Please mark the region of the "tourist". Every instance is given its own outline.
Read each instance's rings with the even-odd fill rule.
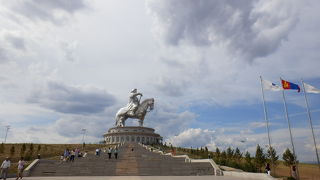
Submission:
[[[268,175],[270,175],[271,172],[270,165],[268,162],[265,168]]]
[[[294,164],[292,167],[292,177],[296,179],[297,178],[296,167]]]
[[[0,168],[1,168],[1,174],[0,178],[1,177],[5,180],[6,180],[7,174],[8,176],[8,171],[11,165],[11,163],[9,159],[9,157],[7,157],[3,162]]]
[[[75,158],[79,157],[80,151],[77,147],[75,150]]]
[[[116,148],[115,147],[114,152],[115,159],[117,159],[118,155],[118,149]]]
[[[99,156],[99,148],[97,148],[95,152],[95,155],[98,156]]]
[[[60,157],[60,162],[61,164],[64,160],[64,153],[62,153]]]
[[[68,161],[69,159],[70,153],[69,149],[65,149],[64,154],[64,161]]]
[[[75,151],[73,149],[70,154],[70,161],[73,162],[74,162],[75,155]]]
[[[18,174],[16,180],[20,179],[19,178],[19,176],[21,180],[22,179],[23,171],[25,164],[24,158],[22,156],[18,163]]]
[[[108,151],[109,160],[110,158],[111,160],[112,150],[109,146]]]

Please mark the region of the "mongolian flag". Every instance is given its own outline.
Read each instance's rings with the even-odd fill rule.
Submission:
[[[295,89],[299,91],[297,92],[300,92],[300,88],[299,85],[286,81],[281,79],[282,83],[282,86],[284,90],[289,89]]]

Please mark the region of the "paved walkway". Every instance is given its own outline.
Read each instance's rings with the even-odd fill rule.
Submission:
[[[234,179],[240,180],[244,180],[246,179],[232,177],[222,176],[71,176],[73,177],[68,176],[66,177],[25,177],[22,179],[27,180],[90,180],[139,180],[165,180],[163,179],[170,180],[236,180]],[[7,180],[13,180],[16,178],[7,178]]]

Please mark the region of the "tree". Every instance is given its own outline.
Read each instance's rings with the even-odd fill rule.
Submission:
[[[1,143],[0,148],[0,153],[4,153],[5,148],[4,143]]]
[[[296,159],[291,151],[287,148],[284,153],[283,152],[282,158],[284,161],[284,165],[289,167],[290,169],[290,178],[292,175],[292,168],[291,168],[295,163],[295,159]]]
[[[253,163],[252,164],[252,159],[250,153],[247,151],[245,155],[245,159],[244,157],[245,162],[244,166],[244,170],[250,172],[256,172],[256,169]]]
[[[254,161],[255,163],[255,165],[258,171],[261,172],[261,167],[265,164],[266,160],[265,156],[263,152],[263,150],[259,145],[258,143],[257,147]]]
[[[21,157],[25,155],[24,154],[26,150],[26,145],[24,144],[22,144],[20,151],[20,155]]]
[[[215,162],[218,164],[222,163],[220,162],[221,156],[221,154],[219,149],[217,146],[216,151],[214,157],[213,157]]]
[[[279,156],[277,154],[275,149],[271,146],[270,147],[267,152],[267,160],[270,164],[271,163],[273,170],[274,171],[273,174],[275,174],[276,168],[276,166],[280,163],[278,162]]]
[[[13,156],[15,153],[15,146],[13,144],[10,149],[10,156]]]
[[[234,156],[238,164],[239,162],[240,164],[241,157],[242,159],[242,154],[239,149],[238,146],[235,151]]]
[[[31,143],[29,148],[30,152],[33,152],[34,148],[33,143]]]
[[[220,164],[222,165],[226,165],[227,159],[227,154],[224,150],[221,154]]]
[[[39,144],[37,148],[37,153],[39,153],[41,149],[41,145]]]
[[[231,147],[228,147],[226,151],[227,157],[228,160],[232,160],[232,159],[234,155],[234,151],[235,150],[231,149]]]

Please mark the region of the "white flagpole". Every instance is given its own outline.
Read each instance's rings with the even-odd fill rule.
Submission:
[[[293,141],[291,129],[291,126],[288,114],[286,102],[285,97],[284,90],[282,90],[283,101],[284,105],[285,113],[285,117],[287,121],[289,130],[291,143],[294,157],[294,162],[296,166],[297,173],[297,177],[299,180],[299,175],[298,171],[297,160],[296,162],[297,157],[296,155]],[[282,82],[282,80],[280,77],[280,81]]]
[[[301,78],[301,81],[303,88],[305,100],[307,112],[309,120],[310,126],[312,133],[314,143],[316,154],[318,165],[320,169],[319,155],[318,154],[317,147],[314,134],[313,125],[312,123],[310,111],[307,98],[304,84],[303,80]]]
[[[269,149],[271,146],[270,134],[269,129],[269,122],[267,112],[265,100],[263,85],[262,78],[260,75],[261,88],[262,96],[264,111],[264,115],[266,123],[266,128],[268,136]]]

